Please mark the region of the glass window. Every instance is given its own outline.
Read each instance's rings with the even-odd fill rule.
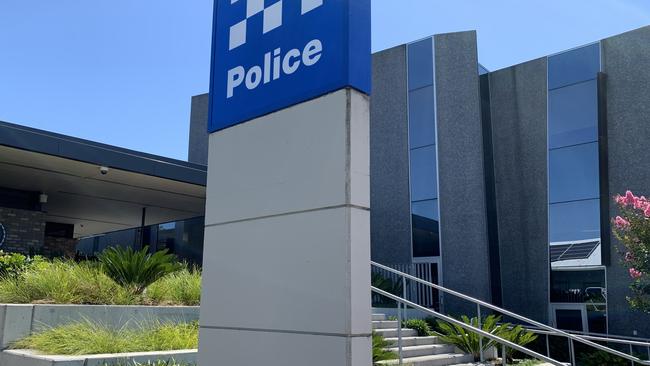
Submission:
[[[549,235],[551,243],[568,241],[593,239],[600,238],[600,199],[589,200],[572,202],[551,204],[549,207]]]
[[[439,226],[438,221],[416,215],[412,215],[413,254],[414,257],[426,257],[439,256],[440,254],[439,237]]]
[[[409,92],[409,130],[410,148],[415,148],[435,144],[435,107],[433,86],[429,86]]]
[[[599,171],[598,142],[551,150],[549,153],[549,197],[550,203],[562,202],[596,198],[599,198]]]
[[[436,176],[437,172],[436,163],[436,146],[434,145],[411,150],[411,172],[410,176],[411,192],[411,201],[422,201],[437,198],[437,181]]]
[[[549,57],[548,60],[548,88],[552,89],[596,78],[597,74],[600,70],[600,43],[590,45]]]
[[[428,38],[408,45],[408,85],[409,91],[433,84],[433,38]]]
[[[605,274],[604,270],[559,271],[551,271],[551,302],[560,303],[585,303],[598,304],[606,302],[605,279]]]
[[[590,81],[581,83],[549,91],[549,148],[554,148],[588,142],[598,141],[598,117],[597,94],[597,83],[595,79]]]
[[[438,199],[433,199],[435,200],[430,200],[414,202],[411,203],[412,214],[426,218],[438,221],[439,220]]]

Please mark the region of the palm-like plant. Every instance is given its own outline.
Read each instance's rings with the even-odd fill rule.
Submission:
[[[437,320],[441,340],[446,343],[453,344],[461,350],[466,353],[472,354],[475,360],[479,360],[481,348],[479,340],[481,337],[476,333],[469,331],[458,325]],[[509,323],[505,323],[499,324],[502,317],[491,315],[483,319],[480,329],[484,331],[516,344],[521,346],[525,346],[537,339],[537,335],[523,328],[521,325],[513,326]],[[460,320],[469,325],[475,328],[479,328],[478,317],[470,318],[466,316],[462,316]],[[484,351],[497,346],[497,342],[483,337],[482,350]],[[511,361],[516,350],[507,348],[505,357]]]
[[[478,334],[467,330],[459,325],[454,324],[438,320],[437,322],[440,338],[443,342],[454,345],[464,352],[472,355],[476,361],[480,359],[480,354],[481,348]],[[480,329],[484,331],[498,336],[502,331],[503,325],[499,325],[500,317],[491,315],[483,319]],[[478,317],[470,318],[463,315],[460,320],[473,327],[479,328]],[[487,338],[483,338],[482,348],[484,351],[495,346],[496,342]]]
[[[511,328],[508,323],[508,328],[502,328],[502,329],[499,335],[502,338],[516,344],[520,346],[525,346],[530,343],[536,340],[538,337],[537,335],[523,328],[523,326],[519,325],[512,327]],[[516,351],[514,349],[506,347],[506,356],[508,361],[511,362]]]
[[[153,253],[149,253],[149,249],[146,245],[142,250],[137,251],[131,248],[112,247],[105,250],[97,256],[101,263],[104,273],[120,285],[133,291],[134,294],[142,294],[149,285],[168,274],[175,272],[183,268],[183,265],[177,262],[175,255],[167,253],[167,249]]]

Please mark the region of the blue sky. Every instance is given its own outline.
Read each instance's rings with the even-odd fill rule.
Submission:
[[[56,0],[2,0],[0,4],[0,120],[11,122],[179,159],[186,159],[191,96],[208,91],[212,6],[212,0]],[[597,40],[605,37],[650,24],[650,0],[630,0],[373,0],[373,51],[383,49],[433,34],[474,29],[478,31],[479,58],[486,67],[493,70]]]

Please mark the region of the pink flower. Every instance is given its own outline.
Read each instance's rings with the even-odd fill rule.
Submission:
[[[625,206],[625,197],[620,195],[621,194],[617,194],[614,198],[615,202],[619,205],[621,206]]]
[[[630,262],[634,260],[634,257],[632,253],[628,252],[625,255],[625,260],[626,262]]]
[[[630,225],[629,221],[626,220],[620,216],[617,216],[615,219],[615,224],[618,229],[624,229],[630,226]]]
[[[637,279],[643,276],[643,273],[633,268],[631,268],[629,269],[629,273],[632,279]]]
[[[633,205],[635,201],[636,198],[631,191],[627,190],[626,193],[624,203],[627,205]]]
[[[644,214],[646,217],[650,218],[650,205],[647,205],[646,210],[645,208]]]

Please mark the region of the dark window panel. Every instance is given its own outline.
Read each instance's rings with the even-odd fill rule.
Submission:
[[[549,197],[550,203],[562,202],[597,198],[600,196],[599,191],[599,172],[598,143],[592,143],[556,149],[549,152]]]
[[[563,203],[550,204],[549,208],[549,237],[551,243],[581,240],[596,239],[600,237],[600,204],[598,199]]]
[[[413,241],[413,257],[431,257],[440,255],[439,232],[439,224],[437,220],[434,220],[417,215],[412,215],[412,221],[413,225],[412,229]]]
[[[409,92],[409,136],[410,148],[415,148],[435,144],[436,135],[435,118],[435,107],[433,86],[429,86]]]
[[[549,91],[549,124],[548,128],[549,138],[549,148],[555,148],[589,142],[593,142],[598,140],[598,117],[597,94],[597,84],[596,80],[589,81]]]
[[[552,270],[551,273],[551,302],[562,303],[605,303],[602,289],[605,288],[605,274],[604,270],[563,271]]]
[[[597,43],[548,57],[548,88],[553,89],[572,84],[593,79],[595,79],[600,69],[600,44]]]
[[[433,38],[428,38],[408,45],[408,85],[409,91],[433,84]]]
[[[436,146],[434,145],[411,150],[411,170],[410,174],[411,192],[411,201],[419,201],[428,200],[436,198],[438,193],[437,188]]]

